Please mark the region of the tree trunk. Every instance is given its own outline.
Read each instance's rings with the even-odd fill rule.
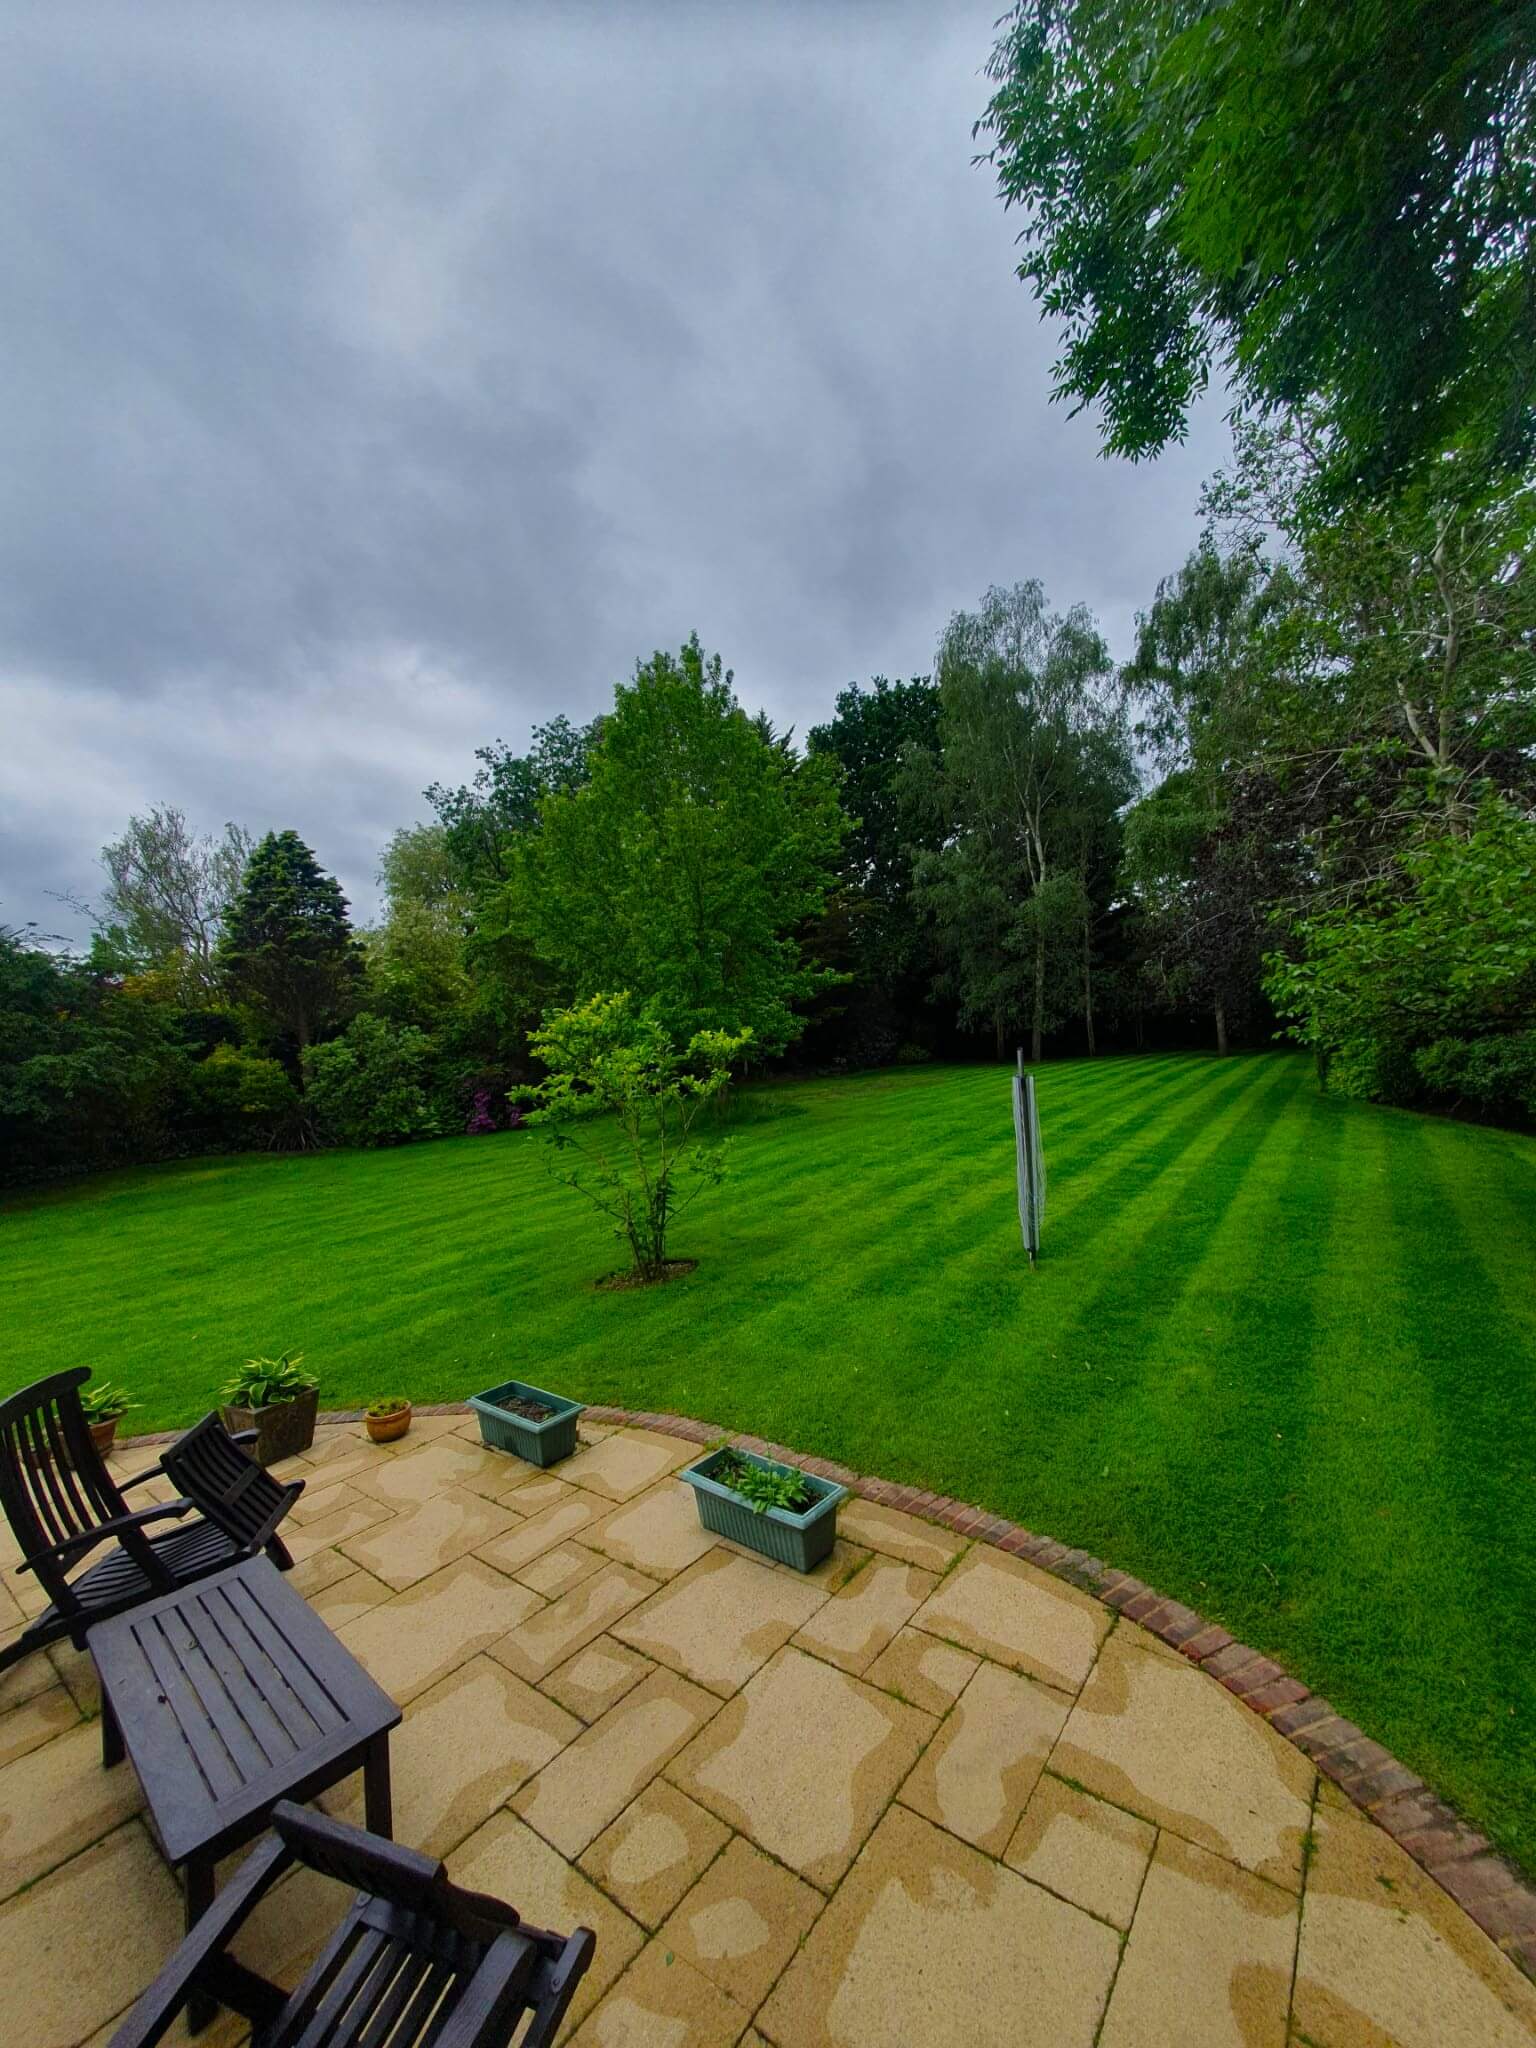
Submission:
[[[1218,1055],[1226,1055],[1229,1051],[1226,1015],[1224,1003],[1218,1000],[1214,1006],[1214,1013]]]

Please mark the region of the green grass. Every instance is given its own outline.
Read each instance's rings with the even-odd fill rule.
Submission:
[[[207,1161],[125,1174],[9,1205],[0,1214],[0,1283],[10,1310],[5,1383],[82,1361],[138,1390],[143,1427],[195,1418],[241,1355],[296,1345],[319,1371],[330,1406],[400,1389],[419,1399],[458,1397],[511,1375],[623,1406],[680,1410],[978,1502],[1127,1568],[1273,1654],[1447,1793],[1527,1866],[1536,1870],[1536,1287],[1536,1141],[1319,1097],[1302,1059],[1267,1055],[1227,1060],[1151,1056],[1049,1066],[1038,1086],[1050,1185],[1043,1260],[1032,1275],[1018,1246],[1006,1071],[936,1068],[760,1089],[741,1100],[730,1179],[680,1226],[674,1249],[701,1261],[696,1275],[657,1291],[594,1293],[590,1282],[618,1259],[597,1218],[542,1174],[536,1137],[454,1141],[393,1153]]]

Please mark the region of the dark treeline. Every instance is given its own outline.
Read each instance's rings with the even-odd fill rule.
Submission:
[[[1536,695],[1531,691],[1530,490],[1505,484],[1469,498],[1455,474],[1318,519],[1307,510],[1305,435],[1244,429],[1234,467],[1207,490],[1207,537],[1141,616],[1133,659],[1117,670],[1086,610],[1052,611],[1038,583],[995,589],[944,628],[931,676],[848,685],[802,745],[741,705],[731,675],[695,641],[644,662],[590,727],[554,718],[521,754],[487,745],[469,782],[427,790],[431,819],[398,830],[381,855],[382,916],[354,931],[339,886],[293,831],[197,838],[170,806],[136,818],[110,847],[91,949],[75,957],[8,932],[0,945],[0,1135],[9,1179],[200,1150],[379,1143],[507,1125],[536,1071],[528,1039],[550,1009],[604,991],[629,989],[681,1045],[698,1029],[750,1030],[753,1070],[835,1071],[942,1057],[1046,1056],[1157,1044],[1227,1048],[1288,1038],[1311,1047],[1328,1084],[1388,1102],[1436,1104],[1514,1120],[1536,1113]]]

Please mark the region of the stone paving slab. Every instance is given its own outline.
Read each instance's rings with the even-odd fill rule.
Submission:
[[[292,1471],[308,1481],[292,1579],[406,1711],[392,1740],[397,1838],[444,1855],[457,1879],[509,1899],[537,1925],[594,1928],[599,1947],[561,2038],[589,2048],[989,2048],[1507,2048],[1536,2041],[1536,1990],[1441,1889],[1229,1689],[1271,1685],[1273,1668],[1208,1629],[1193,1652],[1215,1663],[1214,1678],[1170,1645],[1197,1623],[1130,1582],[1100,1603],[986,1541],[1007,1526],[942,1502],[953,1528],[884,1501],[848,1500],[833,1556],[806,1578],[705,1535],[676,1473],[704,1436],[582,1422],[587,1445],[555,1474],[483,1448],[471,1416],[420,1416],[400,1445],[372,1447],[354,1424],[326,1425]],[[176,1942],[180,1897],[147,1832],[131,1767],[102,1771],[91,1660],[63,1643],[0,1679],[0,2045],[106,2048],[116,2019]],[[292,1983],[345,1904],[338,1889],[297,1871],[262,1905],[238,1944],[250,1964]],[[203,2048],[239,2048],[245,2029],[226,2014],[202,2038]],[[325,1796],[333,1811],[361,1812],[356,1778]],[[1338,1722],[1318,1750],[1360,1739]]]
[[[744,1684],[822,1605],[827,1593],[794,1573],[771,1570],[760,1561],[718,1548],[701,1559],[611,1631],[620,1640],[726,1698]]]
[[[785,1648],[730,1701],[667,1773],[674,1782],[777,1859],[825,1890],[838,1882],[935,1728],[932,1718],[795,1649]]]
[[[644,1926],[655,1930],[732,1837],[725,1825],[661,1778],[655,1778],[579,1858],[580,1867]]]
[[[1116,1933],[898,1805],[889,1812],[761,2011],[761,2029],[771,2041],[801,2048],[895,2048],[895,2044],[941,2042],[976,2048],[1091,2048],[1118,1960],[1120,1944]]]
[[[1315,1775],[1305,1757],[1220,1687],[1192,1667],[1146,1653],[1124,1628],[1107,1645],[1071,1714],[1051,1762],[1057,1773],[1263,1876],[1299,1888]]]
[[[1111,1622],[1099,1603],[1056,1582],[1019,1560],[978,1545],[965,1556],[913,1618],[913,1625],[1005,1666],[1074,1693],[1084,1683]]]

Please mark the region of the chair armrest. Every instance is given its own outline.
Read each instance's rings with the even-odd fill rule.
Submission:
[[[196,1979],[225,1948],[264,1895],[294,1860],[293,1853],[279,1837],[269,1837],[253,1853],[200,1919],[150,1986],[143,1993],[110,2041],[109,2048],[153,2048],[164,2036],[196,1987]]]
[[[152,1479],[165,1476],[163,1461],[121,1481],[119,1490],[125,1492]]]
[[[242,1447],[253,1445],[259,1441],[260,1433],[259,1429],[255,1428],[229,1434],[229,1439],[232,1443]]]
[[[143,1509],[110,1519],[59,1544],[43,1546],[35,1555],[50,1557],[64,1565],[102,1543],[161,1519],[181,1518],[193,1509],[194,1502],[183,1498],[169,1503],[155,1503]],[[34,1569],[34,1562],[30,1558],[18,1569],[25,1571]]]
[[[550,2048],[564,2020],[571,2001],[594,1956],[597,1938],[590,1929],[578,1926],[564,1943],[557,1957],[536,1978],[533,2019],[522,2039],[521,2048]]]
[[[435,2040],[434,2048],[498,2048],[510,2039],[511,2029],[529,2001],[528,1994],[540,1958],[537,1946],[522,1934],[509,1930],[496,1937]]]

